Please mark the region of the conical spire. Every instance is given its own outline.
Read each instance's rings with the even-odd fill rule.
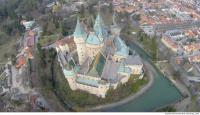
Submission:
[[[77,20],[76,29],[75,27],[74,36],[76,38],[82,38],[86,39],[87,35],[87,34],[84,29],[84,28],[80,22],[80,18],[78,16]]]
[[[94,27],[95,28],[93,29],[98,28],[98,26],[102,26],[101,27],[105,26],[103,21],[100,15],[100,14],[99,12],[95,21]]]
[[[129,49],[124,42],[118,35],[114,40],[114,42],[116,49],[115,54],[118,55],[122,56],[127,57],[129,52]]]
[[[94,27],[93,27],[96,35],[99,37],[105,38],[107,34],[107,31],[103,21],[100,15],[100,14],[99,12],[95,21]]]
[[[98,29],[98,33],[96,33],[97,35],[101,40],[102,42],[104,37],[104,33],[102,29],[102,28],[99,27]]]

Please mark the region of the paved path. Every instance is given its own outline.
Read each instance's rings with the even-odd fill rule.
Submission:
[[[174,104],[174,106],[176,109],[176,111],[182,112],[186,112],[188,108],[187,108],[191,102],[191,95],[189,91],[185,85],[182,85],[184,84],[179,81],[177,79],[175,84],[176,86],[179,90],[180,90],[183,95],[186,96],[184,99]]]
[[[86,111],[101,111],[101,110],[115,107],[129,102],[135,99],[140,96],[148,90],[152,85],[154,81],[154,76],[153,78],[152,70],[150,71],[148,71],[149,79],[149,81],[147,85],[146,85],[139,91],[137,93],[130,96],[120,101],[113,103],[109,104],[101,105],[91,108],[85,108]],[[151,66],[148,62],[144,62],[144,64],[147,68],[151,68]]]

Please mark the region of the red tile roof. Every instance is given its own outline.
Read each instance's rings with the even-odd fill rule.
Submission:
[[[20,56],[18,59],[18,64],[17,62],[16,68],[18,69],[26,63],[26,60],[24,56]]]

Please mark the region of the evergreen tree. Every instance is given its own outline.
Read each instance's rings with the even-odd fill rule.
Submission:
[[[151,39],[151,47],[152,53],[152,57],[154,61],[157,59],[157,50],[158,46],[157,48],[156,38],[155,37]]]

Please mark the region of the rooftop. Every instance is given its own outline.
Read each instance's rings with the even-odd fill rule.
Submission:
[[[103,71],[104,65],[105,67],[106,60],[104,56],[100,53],[99,54],[98,53],[96,57],[93,61],[91,67],[88,73],[88,75],[96,77],[101,77]]]
[[[87,35],[87,34],[84,29],[84,28],[80,22],[79,16],[77,19],[77,24],[75,29],[74,36],[77,38],[82,38],[86,39]]]
[[[128,57],[129,51],[129,49],[119,36],[115,38],[114,41],[114,42],[116,49],[115,55],[124,56],[124,57]]]
[[[96,35],[101,38],[104,38],[108,35],[106,27],[103,20],[102,19],[100,15],[100,14],[99,12],[95,21],[94,27],[93,28],[95,32]]]
[[[125,62],[127,65],[142,65],[143,64],[139,55],[131,55],[130,57],[129,55]]]
[[[72,77],[75,75],[74,71],[72,70],[68,70],[64,69],[63,71],[65,76]]]
[[[99,84],[97,80],[88,79],[83,77],[78,77],[76,80],[77,82],[84,85],[88,85],[94,87],[98,87]]]
[[[117,74],[119,63],[114,62],[111,60],[107,60],[104,68],[102,78],[111,82],[116,82],[118,79]]]
[[[86,43],[91,44],[97,45],[101,44],[101,40],[93,33],[91,32],[88,37],[86,41]]]
[[[132,72],[130,68],[129,67],[125,67],[125,64],[123,63],[121,63],[118,69],[118,72],[126,73],[130,74]]]

